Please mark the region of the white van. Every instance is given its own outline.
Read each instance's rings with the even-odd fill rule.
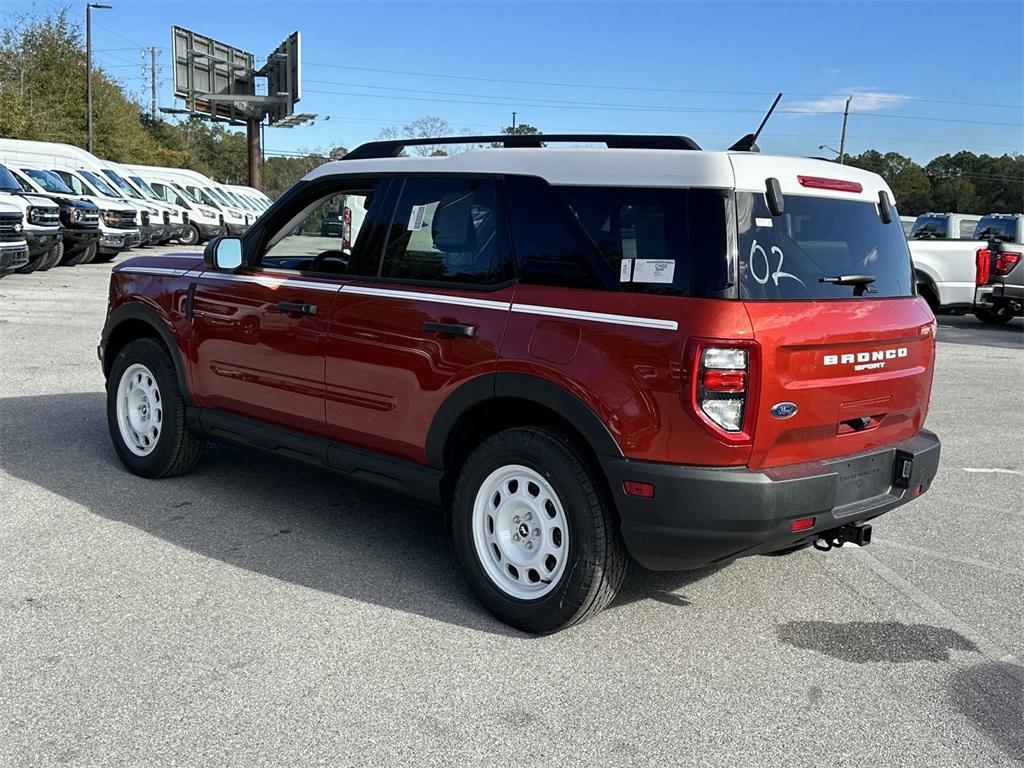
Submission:
[[[178,240],[182,245],[193,245],[200,244],[218,235],[226,232],[222,214],[218,211],[204,204],[177,184],[171,179],[152,172],[138,170],[127,165],[130,180],[145,191],[148,190],[165,202],[179,206],[186,210],[189,216],[188,229]]]
[[[29,261],[29,249],[23,233],[23,215],[20,207],[14,204],[0,201],[0,278],[24,267]]]
[[[17,207],[23,215],[23,233],[29,249],[29,261],[17,270],[24,273],[48,269],[58,264],[63,254],[61,245],[63,237],[60,219],[60,207],[48,198],[26,193],[18,181],[4,165],[0,164],[0,202]]]
[[[224,225],[230,235],[240,235],[255,219],[255,215],[245,213],[222,192],[219,185],[208,177],[194,170],[132,164],[127,166],[130,170],[142,173],[150,172],[159,174],[164,178],[173,180],[203,205],[214,210],[224,218]]]
[[[178,240],[186,236],[186,231],[191,232],[189,225],[189,213],[181,207],[161,200],[151,189],[148,190],[130,180],[131,171],[126,167],[120,164],[102,160],[104,164],[101,171],[113,185],[127,197],[138,199],[161,210],[163,217],[163,223],[168,226],[166,238],[159,244],[163,244],[173,239]]]

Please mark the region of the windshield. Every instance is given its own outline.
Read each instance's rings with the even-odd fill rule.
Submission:
[[[186,188],[180,186],[176,184],[168,184],[167,187],[173,190],[192,203],[200,204],[203,202],[199,198]]]
[[[155,200],[159,200],[163,199],[139,176],[131,176],[130,178],[133,183],[148,197]]]
[[[115,198],[120,198],[124,197],[109,185],[102,176],[90,171],[83,170],[78,172],[81,176],[93,186],[99,193]]]
[[[43,189],[48,192],[63,194],[74,194],[72,190],[58,177],[54,174],[47,171],[32,169],[23,169],[25,173]]]
[[[868,298],[912,296],[914,284],[909,249],[894,207],[889,224],[882,223],[876,203],[790,195],[785,196],[783,215],[771,216],[763,194],[741,192],[736,195],[739,238],[740,297],[749,300],[843,299],[862,296]]]
[[[228,191],[228,193],[232,200],[236,201],[238,205],[247,210],[255,210],[252,206],[239,195],[233,192]]]
[[[22,191],[21,187],[11,172],[4,166],[0,164],[0,190],[8,192],[20,192]]]
[[[212,188],[206,188],[215,198],[225,205],[230,205],[230,202],[221,194],[220,190],[210,187]]]
[[[983,217],[978,224],[974,234],[974,240],[999,240],[1005,242],[1016,242],[1017,226],[1017,219],[1013,217]]]
[[[918,217],[911,231],[911,239],[945,239],[947,236],[947,221],[946,217],[934,216],[925,216],[923,215]]]
[[[112,170],[104,168],[103,173],[122,191],[125,196],[136,199],[144,199],[142,194],[133,187],[125,180]]]

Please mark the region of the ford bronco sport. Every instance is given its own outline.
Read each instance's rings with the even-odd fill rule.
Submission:
[[[452,139],[505,147],[429,158],[397,157],[405,145],[445,140],[373,142],[311,172],[269,208],[243,238],[217,238],[203,256],[137,256],[112,271],[108,315],[98,351],[107,380],[108,431],[126,468],[151,479],[179,475],[194,467],[208,438],[267,449],[442,508],[474,592],[497,617],[529,632],[552,632],[591,616],[613,600],[630,557],[651,569],[691,569],[748,555],[869,542],[870,520],[926,492],[937,471],[940,441],[925,428],[935,353],[935,319],[916,289],[912,265],[890,191],[878,175],[825,161],[767,156],[751,151],[705,152],[685,137],[543,136],[545,144],[590,141],[608,148],[540,148],[538,136],[501,136]],[[324,214],[346,209],[366,210],[348,239],[320,233]]]

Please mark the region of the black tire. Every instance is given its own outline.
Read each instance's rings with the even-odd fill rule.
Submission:
[[[503,622],[529,633],[552,633],[581,622],[596,614],[612,601],[626,574],[628,558],[601,475],[570,435],[548,427],[523,427],[503,431],[482,442],[464,464],[456,485],[452,522],[455,546],[473,591],[488,610]],[[473,533],[474,504],[483,484],[494,471],[509,465],[522,465],[541,475],[556,493],[565,513],[568,543],[565,565],[554,587],[537,599],[520,599],[501,589],[488,574],[478,555]]]
[[[66,251],[60,263],[63,266],[72,267],[87,263],[93,259],[98,246],[94,243],[90,243],[81,250],[69,256]]]
[[[58,265],[62,261],[64,250],[64,246],[63,242],[59,242],[48,251],[46,259],[39,267],[39,271],[46,271]]]
[[[186,228],[186,233],[179,237],[177,240],[179,244],[189,246],[198,244],[202,238],[198,228],[195,224],[190,223]]]
[[[46,250],[31,258],[28,263],[18,268],[16,271],[21,274],[29,274],[41,269],[48,259],[50,254],[50,250]]]
[[[119,351],[113,362],[107,382],[107,413],[108,427],[116,452],[124,465],[131,473],[148,478],[164,478],[184,474],[193,469],[200,457],[206,442],[204,438],[190,429],[185,419],[185,403],[179,388],[175,368],[167,352],[158,342],[151,339],[139,339],[129,343]],[[158,402],[162,410],[160,430],[154,441],[157,445],[146,455],[140,456],[132,451],[121,432],[117,410],[118,391],[124,373],[135,364],[143,364],[154,376],[160,395]]]
[[[975,317],[984,323],[992,325],[1004,325],[1008,323],[1013,319],[1014,315],[1009,309],[1005,307],[997,310],[992,310],[981,308],[975,309],[974,313]]]

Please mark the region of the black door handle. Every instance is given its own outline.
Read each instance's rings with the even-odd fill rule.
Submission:
[[[277,308],[283,312],[292,314],[315,315],[317,311],[317,305],[299,302],[282,301],[277,303]]]
[[[475,326],[466,324],[431,322],[429,321],[424,323],[423,330],[427,332],[470,338],[475,335]]]

